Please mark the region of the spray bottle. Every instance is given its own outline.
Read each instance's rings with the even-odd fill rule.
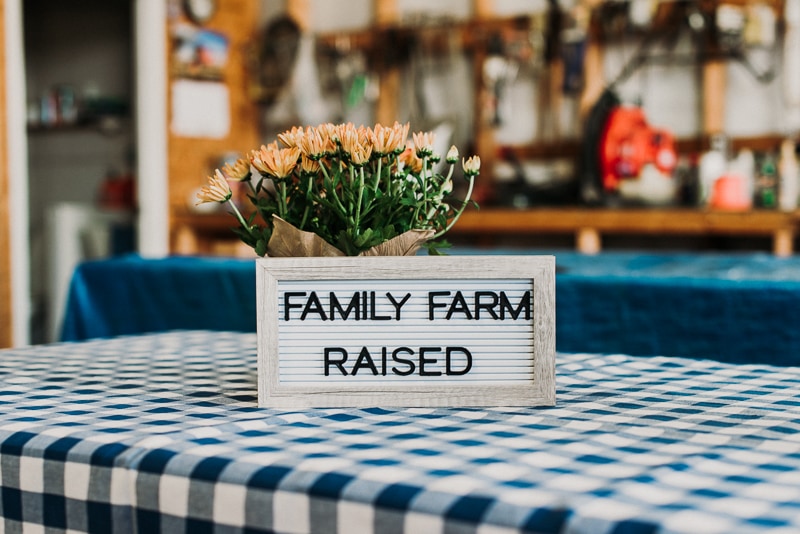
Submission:
[[[791,211],[796,209],[798,205],[798,196],[800,196],[800,165],[797,158],[795,150],[795,142],[791,139],[786,139],[781,143],[780,154],[780,159],[778,164],[779,180],[779,196],[778,200],[779,208],[784,211]]]

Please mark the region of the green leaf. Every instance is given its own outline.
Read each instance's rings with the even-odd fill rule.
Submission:
[[[423,244],[422,246],[427,249],[428,254],[434,256],[446,256],[447,254],[439,249],[446,249],[451,248],[451,244],[445,240],[440,240],[434,242],[430,241]]]
[[[262,238],[257,241],[255,248],[255,252],[258,256],[262,257],[266,255],[267,251],[267,241]]]
[[[373,235],[373,231],[371,228],[367,228],[359,235],[355,239],[354,243],[358,248],[362,248],[372,239]]]

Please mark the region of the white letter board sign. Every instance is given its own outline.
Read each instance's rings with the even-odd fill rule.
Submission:
[[[261,407],[342,407],[519,406],[551,405],[555,404],[555,261],[553,256],[457,256],[266,258],[257,259],[258,401]]]

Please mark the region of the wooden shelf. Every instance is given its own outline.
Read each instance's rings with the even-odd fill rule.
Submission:
[[[711,235],[746,236],[764,236],[772,239],[774,254],[787,257],[793,253],[793,242],[800,229],[800,212],[787,212],[760,210],[733,212],[680,208],[598,209],[575,207],[571,208],[545,208],[521,210],[505,209],[484,209],[465,212],[450,232],[455,235],[492,236],[512,235],[571,234],[575,236],[577,251],[589,254],[598,253],[602,248],[602,234],[663,236],[670,235],[704,236]],[[194,214],[186,212],[173,217],[175,252],[189,254],[209,251],[208,242],[222,239],[230,241],[236,239],[230,229],[235,226],[235,220],[226,213]]]
[[[637,235],[686,235],[693,236],[716,235],[745,236],[767,236],[773,239],[773,251],[776,255],[785,256],[793,254],[793,241],[800,225],[800,215],[796,212],[787,212],[760,210],[734,212],[671,208],[667,209],[642,208],[638,209],[594,209],[577,207],[573,208],[547,208],[524,210],[502,209],[489,209],[465,212],[450,232],[458,234],[485,235],[516,234],[574,234],[576,239],[576,249],[585,253],[596,253],[600,251],[602,234]]]

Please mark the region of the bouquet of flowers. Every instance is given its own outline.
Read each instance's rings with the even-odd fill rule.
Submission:
[[[454,145],[445,156],[448,171],[443,175],[434,170],[441,157],[434,152],[434,135],[429,132],[413,133],[413,147],[407,146],[409,125],[356,127],[351,123],[335,125],[330,123],[306,128],[295,127],[279,135],[278,140],[252,151],[246,157],[215,171],[197,195],[198,204],[209,202],[228,203],[239,224],[233,231],[260,256],[409,255],[425,245],[431,254],[447,244],[439,240],[453,226],[469,203],[475,179],[480,169],[480,160],[477,155],[461,161],[468,189],[463,200],[452,203],[453,173],[460,154]],[[245,183],[252,210],[241,209],[233,202],[229,180]]]

